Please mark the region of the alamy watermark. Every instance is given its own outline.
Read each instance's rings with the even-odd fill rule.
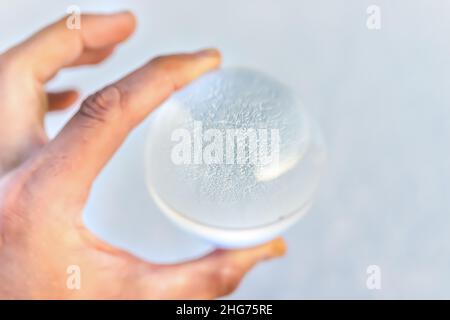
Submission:
[[[77,265],[69,265],[66,270],[67,275],[66,286],[69,290],[80,290],[81,288],[81,268]]]
[[[369,5],[371,6],[367,7],[366,12],[368,15],[366,22],[366,27],[370,30],[380,30],[381,28],[381,8],[377,5]]]
[[[372,290],[381,290],[381,268],[377,265],[369,265],[366,270],[366,272],[368,276],[366,281],[366,285],[367,289]]]
[[[193,130],[189,130],[185,128],[179,128],[173,131],[171,137],[172,142],[176,142],[171,151],[171,159],[173,163],[177,165],[204,164],[210,165],[215,164],[250,164],[258,166],[278,165],[279,161],[280,145],[280,136],[279,129],[273,128],[209,128],[203,131],[203,124],[200,120],[193,123]]]
[[[77,29],[77,30],[81,29],[81,8],[76,5],[72,5],[67,8],[66,13],[67,11],[68,16],[66,20],[66,26],[68,29],[73,30]]]

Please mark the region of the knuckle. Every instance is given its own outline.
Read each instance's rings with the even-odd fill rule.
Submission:
[[[23,64],[17,54],[13,54],[10,50],[0,55],[0,76],[10,78],[16,77],[18,73],[23,73],[23,69],[22,71],[21,67]]]
[[[170,66],[170,60],[171,60],[169,56],[157,56],[151,60],[150,63],[152,66],[157,67],[161,69],[169,68]]]
[[[181,75],[182,75],[180,62],[178,58],[174,56],[158,56],[151,60],[150,64],[154,70],[163,88],[167,88],[168,91],[174,91],[180,88],[180,83],[179,85]]]
[[[9,190],[1,190],[0,210],[0,214],[5,215],[7,215],[15,211],[16,211],[17,197],[17,195],[13,193],[9,192]]]
[[[79,113],[90,120],[97,122],[108,122],[121,115],[122,111],[122,94],[118,87],[114,85],[110,85],[90,96],[84,101],[80,109]]]
[[[243,276],[243,273],[241,269],[233,265],[224,265],[218,268],[215,272],[214,276],[214,282],[212,282],[216,284],[217,295],[221,296],[229,294],[233,292],[238,286]]]
[[[26,197],[24,196],[27,185],[28,178],[23,174],[17,174],[10,176],[6,177],[1,181],[0,188],[0,213],[6,216],[15,215],[21,211],[21,207],[24,203]]]

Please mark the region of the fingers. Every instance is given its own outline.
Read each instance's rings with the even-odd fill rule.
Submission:
[[[52,184],[55,192],[72,194],[78,190],[87,190],[99,172],[121,144],[129,132],[176,89],[180,88],[207,71],[218,67],[220,60],[220,53],[215,50],[205,50],[191,54],[180,54],[156,58],[124,78],[89,97],[82,105],[79,111],[68,123],[54,140],[45,146],[42,152],[46,160],[41,162],[46,164],[40,175],[40,183]]]
[[[69,29],[66,25],[66,18],[60,20],[37,33],[27,40],[7,52],[5,56],[16,61],[23,67],[24,72],[28,71],[32,73],[38,81],[45,82],[52,78],[60,68],[66,67],[99,62],[110,54],[115,46],[130,36],[135,27],[135,20],[133,15],[128,12],[122,12],[120,13],[105,15],[81,15],[81,29]]]
[[[111,47],[107,47],[98,49],[85,49],[81,56],[72,63],[71,62],[70,67],[73,67],[83,65],[88,65],[97,64],[105,60],[106,59],[114,52],[115,46],[109,46]]]
[[[89,246],[102,253],[106,253],[122,261],[124,274],[117,278],[123,280],[122,290],[123,298],[131,299],[211,299],[230,294],[237,288],[243,278],[253,267],[262,262],[283,256],[286,252],[287,248],[283,238],[278,238],[261,245],[249,248],[232,250],[217,250],[201,258],[182,263],[169,265],[160,265],[149,263],[122,250],[113,247],[99,239],[86,229],[79,218],[79,229],[83,238]]]
[[[68,91],[49,93],[47,95],[48,105],[48,109],[49,111],[53,111],[62,110],[70,106],[75,103],[78,98],[79,95],[77,91],[73,90],[68,90]]]
[[[286,245],[283,239],[279,238],[266,243],[252,248],[236,250],[218,250],[200,259],[186,263],[164,267],[165,271],[156,276],[163,276],[161,280],[166,281],[166,290],[161,293],[161,298],[167,297],[185,299],[210,299],[220,297],[229,294],[235,290],[245,275],[257,264],[263,261],[279,257],[284,255],[286,251]],[[167,275],[168,280],[164,280],[164,274]]]

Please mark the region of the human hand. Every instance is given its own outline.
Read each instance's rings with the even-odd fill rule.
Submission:
[[[46,28],[0,56],[0,298],[52,298],[61,299],[82,298],[86,299],[119,298],[213,298],[227,294],[234,290],[244,275],[257,263],[263,260],[282,255],[285,249],[284,242],[279,239],[257,247],[239,250],[218,250],[200,259],[172,265],[160,265],[146,262],[99,240],[86,229],[82,222],[81,216],[93,181],[124,140],[129,132],[173,92],[204,73],[219,66],[220,54],[215,50],[206,50],[191,54],[180,54],[156,58],[117,82],[104,88],[85,100],[77,112],[55,139],[49,141],[42,123],[46,112],[67,107],[74,103],[77,97],[77,91],[45,93],[45,84],[63,68],[98,63],[110,55],[118,44],[130,36],[135,27],[134,17],[128,12],[110,15],[82,15],[82,30],[67,29],[64,19]],[[67,269],[69,265],[78,265],[81,271],[81,290],[70,290],[66,287]]]

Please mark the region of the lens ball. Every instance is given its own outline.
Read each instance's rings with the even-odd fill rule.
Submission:
[[[241,68],[229,68],[208,73],[175,94],[156,111],[150,124],[146,146],[146,181],[151,195],[160,208],[178,225],[219,245],[227,247],[238,247],[259,243],[275,236],[292,224],[309,209],[314,192],[317,188],[326,158],[325,148],[319,130],[292,90],[273,78],[257,71]]]

